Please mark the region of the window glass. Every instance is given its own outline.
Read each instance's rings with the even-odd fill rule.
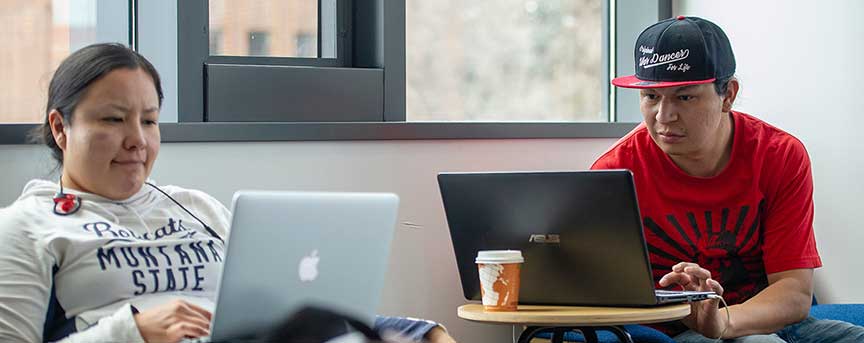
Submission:
[[[0,37],[3,37],[3,47],[0,51],[0,74],[4,80],[0,88],[0,123],[27,123],[42,122],[44,115],[48,84],[54,71],[62,60],[72,51],[95,42],[97,38],[97,8],[96,0],[2,0],[0,4]]]
[[[313,34],[306,32],[298,32],[296,35],[296,51],[299,56],[315,56],[317,47],[317,39]]]
[[[247,34],[248,42],[248,56],[268,56],[270,51],[270,36],[269,32],[259,31],[254,31]]]
[[[209,51],[222,51],[222,45],[223,39],[221,30],[215,29],[217,30],[211,29],[209,33]]]
[[[450,0],[406,0],[406,84],[407,120],[416,121],[604,121],[601,105],[602,79],[602,0],[476,0],[472,1]]]
[[[312,0],[209,0],[209,13],[210,55],[235,56],[302,57],[318,58],[318,1]]]

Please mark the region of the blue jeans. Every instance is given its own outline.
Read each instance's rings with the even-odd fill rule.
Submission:
[[[788,326],[773,334],[747,336],[734,339],[728,339],[721,341],[728,343],[823,343],[864,342],[864,327],[854,325],[846,322],[831,320],[822,320],[810,317],[798,323]],[[678,335],[673,338],[677,343],[710,343],[716,341],[716,338],[707,338],[691,330]]]

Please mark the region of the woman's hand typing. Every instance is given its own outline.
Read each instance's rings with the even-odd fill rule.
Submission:
[[[149,343],[160,342],[178,342],[185,338],[195,338],[209,335],[210,320],[212,316],[210,312],[198,306],[182,300],[176,300],[169,303],[152,308],[134,315],[137,327],[145,341]]]

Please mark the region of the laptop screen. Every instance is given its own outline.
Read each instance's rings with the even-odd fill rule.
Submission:
[[[631,172],[625,170],[605,171],[455,173],[440,173],[438,179],[465,298],[472,300],[480,300],[478,272],[474,259],[479,250],[513,249],[522,251],[525,258],[521,278],[520,303],[530,304],[605,305],[650,305],[655,303],[654,288]]]
[[[295,311],[309,305],[328,309],[360,319],[371,326],[381,295],[398,209],[399,198],[394,194],[382,193],[240,191],[235,194],[231,229],[212,327],[213,340],[229,340],[251,332],[263,332],[277,324]]]

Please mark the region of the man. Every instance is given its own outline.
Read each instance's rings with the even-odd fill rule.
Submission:
[[[710,290],[722,295],[729,305],[730,322],[716,299],[693,303],[691,314],[678,323],[671,323],[659,327],[679,342],[711,342],[718,338],[739,338],[734,342],[774,342],[797,341],[864,342],[864,328],[837,321],[816,320],[808,317],[812,297],[813,269],[821,266],[813,231],[813,186],[809,159],[803,144],[793,136],[752,116],[731,110],[740,86],[734,75],[736,65],[730,44],[724,32],[712,22],[700,18],[680,16],[653,24],[640,34],[635,46],[636,75],[614,79],[612,83],[619,87],[640,89],[640,109],[645,120],[597,160],[591,169],[630,169],[634,175],[654,275],[661,287],[679,287],[689,290]]]

